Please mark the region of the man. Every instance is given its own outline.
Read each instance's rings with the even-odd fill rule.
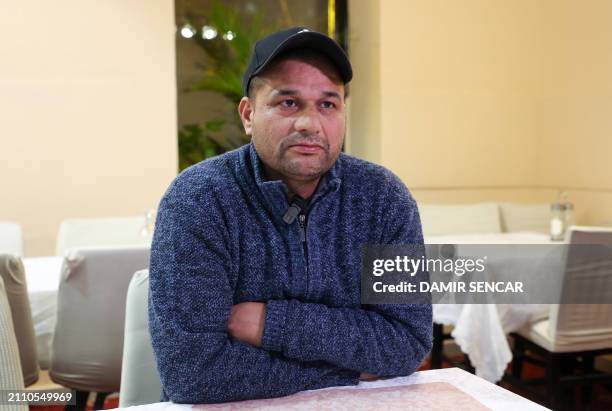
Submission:
[[[165,395],[175,403],[208,403],[281,396],[309,389],[356,384],[362,379],[408,375],[414,371],[431,348],[431,305],[360,305],[360,271],[362,247],[367,244],[423,244],[417,205],[400,179],[384,168],[340,153],[345,130],[345,86],[353,74],[347,56],[332,39],[304,28],[294,28],[272,34],[257,43],[243,82],[245,96],[238,109],[246,132],[253,139],[249,145],[190,167],[175,179],[160,204],[152,249],[150,271],[150,322],[152,341]]]

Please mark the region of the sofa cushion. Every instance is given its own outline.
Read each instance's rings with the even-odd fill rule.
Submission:
[[[499,206],[495,203],[475,203],[473,204],[420,204],[419,207],[424,236],[448,235],[461,234],[473,234],[498,233],[502,232],[501,227],[499,213]]]
[[[529,204],[507,203],[500,203],[500,210],[502,229],[505,232],[512,232],[529,231],[547,233],[549,232],[550,216],[550,204]]]

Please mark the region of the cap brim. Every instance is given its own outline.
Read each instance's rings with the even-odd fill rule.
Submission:
[[[344,83],[348,83],[352,78],[352,68],[348,57],[342,48],[332,39],[320,33],[312,31],[302,31],[291,36],[281,43],[261,65],[251,74],[250,78],[260,73],[280,54],[287,51],[299,48],[308,48],[322,53],[335,65]]]

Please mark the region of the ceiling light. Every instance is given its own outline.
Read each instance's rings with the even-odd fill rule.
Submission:
[[[206,25],[202,27],[202,38],[206,40],[210,40],[214,39],[217,35],[218,34],[217,29],[212,26]]]
[[[223,34],[223,39],[226,40],[230,41],[234,39],[236,36],[236,34],[232,31],[227,31],[227,32]]]
[[[180,32],[181,36],[188,39],[192,38],[196,33],[196,29],[191,25],[188,23],[186,23],[181,27]]]

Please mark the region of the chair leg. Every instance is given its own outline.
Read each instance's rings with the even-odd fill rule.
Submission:
[[[437,369],[442,368],[443,341],[443,324],[433,323],[433,344],[430,357],[430,363],[431,369]]]
[[[474,368],[468,355],[466,354],[464,354],[464,359],[465,371],[466,371],[472,374],[475,374],[475,368]]]
[[[512,364],[512,376],[515,378],[520,380],[522,373],[523,362],[524,354],[524,345],[522,340],[518,337],[514,339],[514,344]]]
[[[100,410],[104,409],[104,405],[106,398],[110,393],[106,392],[98,392],[94,403],[93,410]]]
[[[551,409],[557,411],[561,410],[564,404],[562,397],[563,395],[563,391],[560,385],[561,367],[561,356],[552,353],[548,355],[546,363],[546,388],[548,396],[548,401]]]
[[[66,410],[64,411],[85,411],[87,403],[87,400],[89,396],[89,392],[85,391],[79,391],[77,390],[75,394],[75,401],[76,399],[75,405],[66,405],[64,409]]]
[[[586,411],[590,410],[590,407],[592,398],[593,386],[590,382],[581,387],[581,401],[582,409]],[[594,357],[591,355],[585,355],[583,358],[582,368],[585,375],[593,374],[594,370]]]

